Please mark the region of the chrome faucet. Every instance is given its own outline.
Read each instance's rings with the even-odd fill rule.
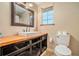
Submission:
[[[23,32],[30,32],[30,27],[28,27],[30,26],[26,27],[26,29],[23,29]]]

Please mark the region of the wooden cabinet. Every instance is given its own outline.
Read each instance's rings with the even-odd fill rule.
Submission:
[[[40,53],[42,53],[46,50],[47,46],[47,34],[40,36],[36,38],[26,41],[19,42],[14,44],[12,44],[5,46],[1,47],[1,55],[6,56],[4,55],[11,56],[38,56],[42,54]]]

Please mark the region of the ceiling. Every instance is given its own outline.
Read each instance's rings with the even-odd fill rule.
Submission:
[[[39,6],[43,4],[44,5],[51,4],[53,2],[33,2],[38,6]]]
[[[34,2],[35,4],[40,5],[44,3],[45,2]]]

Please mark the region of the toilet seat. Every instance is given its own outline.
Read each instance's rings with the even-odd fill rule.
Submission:
[[[67,47],[63,45],[57,45],[55,48],[55,54],[59,56],[70,56],[71,54],[71,50]]]

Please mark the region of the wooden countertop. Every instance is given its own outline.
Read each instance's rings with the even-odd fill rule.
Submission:
[[[27,41],[41,36],[47,34],[46,32],[39,32],[33,35],[28,35],[24,36],[20,35],[14,35],[1,38],[0,39],[0,47],[1,47],[11,44],[23,41],[27,40]]]

